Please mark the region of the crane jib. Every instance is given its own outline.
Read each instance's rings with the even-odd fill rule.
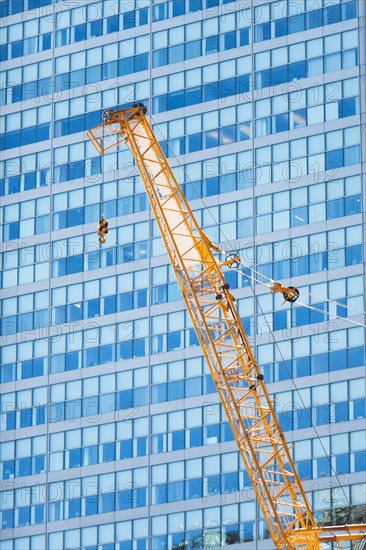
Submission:
[[[105,111],[100,125],[87,132],[100,155],[123,142],[131,149],[181,292],[244,463],[246,467],[270,534],[277,549],[289,550],[293,549],[320,550],[321,537],[280,427],[270,398],[253,354],[236,308],[235,301],[224,278],[221,266],[229,264],[219,262],[214,255],[218,250],[199,227],[146,117],[146,108],[141,103],[119,111]],[[358,528],[357,535],[362,537],[366,527]],[[348,539],[355,534],[348,525]],[[296,299],[294,292],[289,298]],[[340,533],[333,536],[346,536]]]

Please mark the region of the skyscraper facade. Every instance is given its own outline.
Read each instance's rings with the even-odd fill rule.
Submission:
[[[243,265],[236,271],[227,269],[225,276],[236,298],[238,309],[269,390],[315,516],[320,523],[358,523],[366,521],[366,461],[364,311],[365,265],[366,105],[366,3],[362,0],[63,0],[1,0],[1,40],[1,286],[1,549],[6,550],[189,550],[233,545],[248,550],[273,548],[268,532],[183,304],[131,153],[123,145],[100,158],[85,133],[101,121],[102,110],[138,101],[146,103],[153,128],[202,227],[211,240],[240,255]],[[271,280],[300,288],[300,301],[291,306],[268,288]],[[100,246],[95,228],[102,213],[109,221],[108,241]]]

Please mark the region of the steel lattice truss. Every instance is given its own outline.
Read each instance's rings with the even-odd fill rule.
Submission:
[[[155,136],[146,118],[144,105],[138,104],[122,111],[104,113],[104,122],[87,133],[101,155],[122,141],[130,147],[143,182],[181,292],[222,403],[274,543],[277,549],[297,549],[318,550],[320,543],[318,530],[274,411],[273,407],[240,320],[233,297],[222,273],[221,265],[213,254],[218,251],[199,227]]]

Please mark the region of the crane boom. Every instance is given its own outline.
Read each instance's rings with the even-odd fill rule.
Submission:
[[[147,195],[184,300],[213,379],[274,544],[278,550],[293,550],[298,549],[319,550],[320,542],[314,518],[277,419],[273,405],[267,391],[244,330],[232,295],[222,273],[222,266],[229,262],[220,263],[213,254],[220,250],[213,245],[198,225],[145,115],[147,109],[141,103],[116,112],[104,111],[102,123],[86,133],[101,155],[123,141],[131,150],[146,190]]]

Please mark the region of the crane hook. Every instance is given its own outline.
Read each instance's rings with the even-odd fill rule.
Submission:
[[[106,236],[108,232],[108,221],[104,218],[103,214],[99,220],[97,227],[97,233],[99,236],[99,242],[102,244],[106,242]]]

